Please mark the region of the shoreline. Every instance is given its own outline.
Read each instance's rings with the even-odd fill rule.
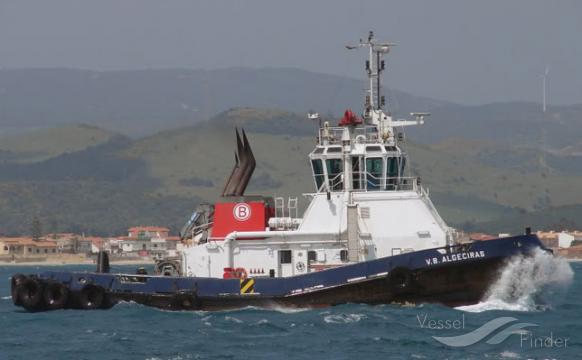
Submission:
[[[92,261],[65,261],[52,260],[50,261],[42,261],[20,262],[0,262],[0,267],[5,266],[11,267],[26,266],[60,266],[91,265],[96,266],[96,263]],[[110,261],[111,266],[119,265],[123,266],[130,265],[153,265],[156,263],[154,261],[140,260],[124,260],[120,261]]]

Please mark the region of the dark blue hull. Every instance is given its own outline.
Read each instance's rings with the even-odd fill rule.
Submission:
[[[13,303],[32,311],[38,311],[62,308],[80,308],[84,309],[107,308],[120,301],[133,301],[147,305],[173,310],[215,310],[251,306],[271,307],[276,306],[309,307],[349,303],[435,302],[453,306],[476,303],[481,299],[507,259],[517,255],[528,255],[536,248],[544,248],[535,235],[523,235],[514,237],[419,251],[286,278],[256,277],[244,282],[237,279],[227,279],[192,277],[171,277],[125,274],[49,271],[27,277],[20,275],[12,277]]]

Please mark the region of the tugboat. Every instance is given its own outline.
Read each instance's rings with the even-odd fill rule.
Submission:
[[[363,114],[359,116],[347,109],[336,127],[321,121],[316,113],[308,116],[320,122],[315,148],[309,155],[315,191],[305,195],[311,200],[302,217],[297,215],[297,200],[244,194],[256,164],[246,132],[236,132],[235,166],[226,183],[219,202],[199,206],[180,233],[185,246],[180,257],[159,262],[154,275],[149,275],[142,269],[135,274],[109,273],[107,253],[100,253],[97,272],[48,271],[32,275],[15,274],[11,280],[13,303],[30,311],[42,311],[66,308],[87,309],[106,309],[121,301],[129,301],[170,310],[219,310],[249,306],[268,307],[316,307],[350,303],[384,304],[389,303],[439,303],[451,306],[467,305],[479,302],[508,259],[517,255],[528,256],[537,248],[545,249],[538,238],[527,229],[524,235],[474,242],[460,241],[454,230],[440,217],[419,177],[409,176],[407,155],[401,146],[404,134],[396,130],[408,126],[423,124],[429,113],[412,113],[414,120],[396,120],[384,109],[385,99],[381,94],[381,76],[385,68],[383,58],[394,44],[377,42],[370,31],[369,38],[347,49],[366,49],[370,55],[365,67],[369,81]]]

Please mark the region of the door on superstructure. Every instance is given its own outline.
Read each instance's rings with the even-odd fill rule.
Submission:
[[[279,272],[278,272],[280,277],[285,277],[292,276],[294,275],[293,268],[292,255],[292,251],[290,250],[279,250]]]
[[[294,252],[293,260],[294,272],[294,273],[298,275],[304,274],[308,272],[308,258],[307,251],[305,250],[298,250]]]

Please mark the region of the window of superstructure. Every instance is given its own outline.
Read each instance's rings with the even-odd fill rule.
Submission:
[[[312,159],[312,165],[314,177],[316,184],[316,191],[320,191],[323,183],[324,183],[324,174],[322,160],[318,159],[314,159],[313,161]]]
[[[317,252],[313,250],[309,250],[307,254],[308,254],[308,264],[309,264],[316,261],[317,259]]]
[[[396,157],[387,157],[386,175],[387,179],[386,184],[386,190],[396,190],[397,181],[399,176],[399,159]]]
[[[338,191],[343,189],[343,183],[341,174],[343,170],[343,164],[342,159],[327,159],[326,161],[327,171],[329,183],[329,189],[333,191]]]
[[[279,253],[280,264],[291,264],[292,262],[292,254],[291,250],[280,250]]]
[[[375,157],[371,158],[366,158],[366,168],[367,190],[378,190],[381,188],[383,173],[383,159],[380,157]]]
[[[399,176],[402,177],[404,176],[406,163],[406,158],[404,157],[398,157],[400,165],[399,168]]]
[[[382,150],[381,146],[367,146],[366,149],[367,152],[381,152]]]
[[[344,250],[346,249],[340,251],[340,259],[343,263],[344,262],[348,261],[348,250]]]
[[[342,150],[342,148],[338,146],[334,146],[336,147],[330,147],[327,149],[327,153],[340,153]]]

